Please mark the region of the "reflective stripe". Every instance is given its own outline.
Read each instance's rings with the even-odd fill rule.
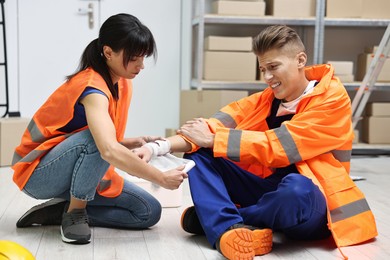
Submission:
[[[12,166],[16,164],[16,163],[22,159],[22,158],[15,150],[12,161]]]
[[[18,162],[27,162],[31,163],[32,162],[38,158],[42,156],[41,155],[46,153],[49,150],[32,150],[32,151],[28,153],[25,157],[24,157]]]
[[[235,128],[237,125],[234,119],[228,114],[221,111],[220,111],[216,113],[211,117],[214,118],[215,118],[222,122],[223,125],[227,128]]]
[[[333,223],[352,217],[362,213],[370,210],[368,203],[367,203],[366,199],[363,199],[356,201],[337,208],[330,211],[331,218]]]
[[[240,148],[242,132],[241,130],[230,129],[232,130],[229,130],[229,134],[227,148],[227,157],[232,160],[237,162],[240,161]]]
[[[105,190],[111,186],[111,180],[101,180],[99,184],[97,189],[98,189],[99,192],[101,192]]]
[[[37,125],[34,120],[35,119],[32,119],[29,124],[27,128],[30,133],[31,138],[33,142],[39,143],[43,143],[44,139],[45,141],[46,139],[37,126]]]
[[[287,129],[285,125],[281,125],[280,127],[275,129],[274,131],[280,142],[289,160],[290,164],[292,164],[297,162],[302,161],[302,159],[297,148],[295,143],[291,135]]]
[[[331,152],[336,159],[341,162],[350,162],[352,154],[352,150],[333,150]]]

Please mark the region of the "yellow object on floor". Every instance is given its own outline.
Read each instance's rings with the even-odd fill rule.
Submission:
[[[35,257],[27,249],[15,242],[11,241],[4,240],[0,240],[0,260],[35,260]]]

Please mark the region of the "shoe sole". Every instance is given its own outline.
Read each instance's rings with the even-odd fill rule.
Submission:
[[[180,225],[181,223],[181,228],[188,233],[198,235],[203,235],[205,234],[203,229],[202,227],[201,230],[194,231],[196,230],[190,230],[186,224],[184,222],[186,221],[184,221],[187,215],[191,214],[191,213],[195,212],[194,214],[196,214],[194,206],[192,206],[187,208],[186,208],[183,212],[181,216]],[[199,224],[200,226],[200,223]]]
[[[181,217],[181,221],[180,219],[181,226],[183,230],[189,233],[193,233],[194,232],[190,232],[185,226],[184,221],[186,215],[190,213],[189,212],[190,210],[194,210],[194,207],[192,206],[187,208],[186,208],[182,214]]]
[[[190,208],[191,208],[193,207],[190,207],[186,208],[183,212],[181,216],[181,220],[180,221],[181,227],[184,231],[188,232],[184,226],[184,218]]]
[[[227,259],[232,260],[249,260],[253,259],[257,255],[263,255],[269,253],[272,249],[272,229],[262,229],[252,230],[245,228],[238,228],[230,230],[223,234],[220,241],[220,251]]]
[[[56,198],[41,204],[37,205],[33,207],[29,210],[21,217],[19,219],[16,224],[17,227],[20,228],[32,226],[33,224],[44,225],[59,225],[61,224],[61,220],[58,221],[60,222],[51,224],[44,224],[46,223],[40,224],[43,222],[42,217],[37,216],[35,215],[39,210],[46,209],[53,206],[59,207],[59,212],[60,219],[61,219],[62,213],[63,213],[63,209],[65,206],[67,202],[66,200],[58,198]],[[38,221],[33,221],[36,220]]]
[[[60,229],[61,233],[62,241],[67,243],[74,244],[86,244],[90,243],[91,239],[90,238],[88,239],[77,239],[79,240],[72,239],[65,237],[63,231],[62,226]]]

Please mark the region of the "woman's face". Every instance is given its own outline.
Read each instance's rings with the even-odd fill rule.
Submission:
[[[132,79],[136,77],[144,67],[144,56],[136,57],[128,62],[127,64],[123,65],[123,50],[116,52],[109,47],[105,45],[103,50],[106,58],[106,62],[110,70],[111,76],[114,83],[118,81],[120,77],[121,78]]]

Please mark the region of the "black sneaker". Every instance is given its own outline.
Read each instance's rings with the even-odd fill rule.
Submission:
[[[55,198],[33,207],[29,210],[17,221],[16,226],[19,228],[27,227],[35,225],[61,225],[62,215],[67,201],[59,198]]]
[[[220,238],[216,241],[216,247],[219,252],[228,259],[238,259],[249,260],[254,258],[255,256],[262,255],[269,253],[272,249],[273,238],[271,229],[261,229],[239,223],[232,226],[226,231],[222,234]]]
[[[201,225],[194,206],[192,206],[188,208],[182,213],[181,220],[181,226],[186,232],[199,235],[204,235],[205,233]]]
[[[88,223],[88,217],[86,209],[74,209],[70,212],[66,213],[68,212],[63,213],[62,219],[61,230],[62,240],[67,243],[78,244],[86,244],[90,242],[91,236],[91,232]]]

